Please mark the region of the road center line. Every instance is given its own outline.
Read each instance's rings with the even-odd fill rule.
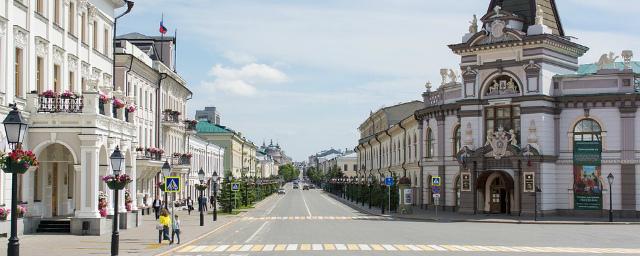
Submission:
[[[244,242],[246,244],[250,242],[269,222],[270,221],[266,221]]]
[[[304,203],[309,217],[312,217],[312,215],[309,208],[305,198],[304,193],[300,193],[302,194],[303,201]]]

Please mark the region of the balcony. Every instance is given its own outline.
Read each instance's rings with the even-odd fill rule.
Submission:
[[[38,96],[38,106],[37,113],[82,113],[83,107],[83,97],[81,96],[68,97],[58,96],[49,97],[47,96]]]
[[[144,159],[149,160],[162,161],[162,156],[164,152],[159,152],[155,151],[150,148],[145,149],[147,150],[138,151],[140,150],[139,147],[136,151],[136,158],[141,160]]]
[[[184,121],[185,125],[185,128],[187,132],[197,132],[197,128],[196,128],[198,121],[194,120],[186,120]]]
[[[169,109],[165,109],[167,110],[163,111],[163,117],[162,121],[168,123],[180,123],[179,115],[180,117],[181,113],[178,111],[174,111]]]

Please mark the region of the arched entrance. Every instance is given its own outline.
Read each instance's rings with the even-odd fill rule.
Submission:
[[[498,214],[510,214],[513,204],[514,197],[513,193],[514,183],[513,179],[510,174],[504,171],[487,171],[482,173],[478,179],[477,184],[479,190],[482,191],[482,208],[485,213]]]
[[[40,166],[34,173],[34,202],[41,202],[43,217],[69,216],[73,214],[76,208],[75,201],[76,194],[75,189],[75,170],[74,165],[75,161],[74,156],[70,150],[64,145],[55,143],[46,146],[38,155]]]

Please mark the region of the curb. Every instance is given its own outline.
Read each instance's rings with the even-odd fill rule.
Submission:
[[[531,224],[554,225],[640,225],[640,222],[613,222],[591,221],[544,221],[522,220],[491,220],[473,219],[455,218],[449,219],[427,218],[414,217],[406,216],[382,214],[362,209],[359,205],[355,205],[344,199],[333,194],[323,191],[323,193],[330,195],[335,199],[361,212],[368,214],[377,216],[390,217],[394,219],[400,219],[418,221],[427,222],[448,223],[461,223],[465,222],[470,223],[502,224]]]

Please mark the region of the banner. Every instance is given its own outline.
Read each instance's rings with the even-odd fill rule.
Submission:
[[[601,173],[601,156],[602,146],[600,141],[574,141],[573,162],[574,184],[574,208],[578,210],[602,210],[602,194]]]

